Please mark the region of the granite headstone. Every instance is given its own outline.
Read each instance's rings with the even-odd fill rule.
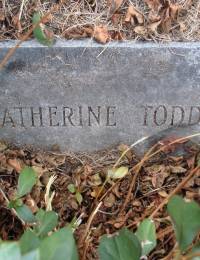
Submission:
[[[178,125],[198,126],[200,122],[200,43],[175,43],[163,44],[127,42],[121,43],[110,43],[105,46],[100,45],[89,40],[79,41],[63,41],[59,40],[53,47],[45,47],[34,41],[25,42],[16,52],[5,67],[0,73],[0,139],[8,140],[20,145],[29,144],[39,147],[50,147],[55,144],[59,145],[62,150],[83,151],[91,151],[101,149],[120,142],[131,143],[144,136],[154,134],[161,130]],[[15,45],[16,41],[0,42],[0,61],[8,50]]]

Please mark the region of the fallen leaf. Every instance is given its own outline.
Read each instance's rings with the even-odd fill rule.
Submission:
[[[159,0],[145,0],[145,1],[149,8],[153,10],[158,12],[162,6]]]
[[[32,213],[36,213],[38,210],[38,209],[37,205],[35,201],[31,196],[29,193],[26,197],[26,203],[25,204],[31,209]]]
[[[160,191],[158,191],[158,193],[161,197],[165,198],[169,196],[168,195],[166,191],[162,190]]]
[[[107,27],[108,26],[102,25],[98,26],[97,25],[94,29],[93,37],[97,42],[102,43],[104,44],[108,42],[110,38]]]
[[[1,141],[0,142],[0,152],[1,152],[7,149],[7,147],[6,143],[5,143]]]
[[[114,193],[111,193],[107,196],[106,197],[103,202],[104,206],[108,208],[111,208],[114,204],[116,200],[114,195],[112,194]]]
[[[134,28],[134,32],[140,35],[144,35],[147,34],[147,29],[143,26],[137,26]]]
[[[118,148],[118,149],[122,154],[126,152],[125,156],[126,156],[129,161],[131,161],[132,160],[133,154],[131,149],[129,149],[130,147],[129,146],[124,144],[120,144]]]
[[[167,153],[172,152],[174,152],[180,144],[184,144],[184,143],[188,142],[188,139],[182,139],[181,141],[181,137],[173,136],[169,136],[171,137],[162,138],[164,139],[160,140],[158,144],[162,145],[161,146],[162,151]]]
[[[174,21],[176,19],[179,14],[179,12],[183,9],[181,5],[177,4],[173,4],[171,3],[169,4],[170,8],[170,16]]]
[[[102,193],[102,187],[94,187],[93,191],[90,193],[91,196],[95,198],[97,198],[100,193],[101,191]],[[103,189],[103,191],[104,191],[104,190]]]
[[[13,168],[14,168],[17,173],[20,173],[22,169],[22,167],[20,161],[15,158],[16,159],[8,159],[8,164]]]
[[[160,15],[156,12],[152,10],[151,10],[148,15],[148,17],[149,21],[154,22],[156,22],[160,20],[161,19]]]
[[[112,15],[119,9],[123,2],[123,0],[111,0],[111,4],[109,12],[110,17]]]
[[[98,173],[94,175],[92,175],[90,179],[91,179],[90,184],[93,186],[98,186],[102,184],[102,180],[99,174]]]
[[[184,173],[188,170],[186,169],[181,166],[170,166],[171,173],[176,173],[174,174],[179,173]]]
[[[185,32],[187,29],[186,23],[183,21],[179,21],[178,23],[180,27],[180,31],[183,32]]]
[[[143,14],[136,9],[133,5],[130,5],[127,11],[125,19],[125,22],[132,22],[133,25],[134,23],[134,19],[136,19],[137,23],[142,24],[144,23],[144,18]]]
[[[156,21],[158,22],[154,22],[148,25],[149,32],[150,31],[154,33],[157,33],[157,29],[161,22],[162,21]]]
[[[162,187],[163,184],[165,180],[170,174],[169,168],[163,165],[154,165],[148,168],[147,169],[150,175],[151,173],[152,177],[151,181],[154,188],[158,188]]]
[[[6,18],[4,13],[3,10],[0,10],[0,21],[4,21],[5,19]]]
[[[120,179],[124,177],[128,174],[128,167],[120,166],[122,167],[120,167],[116,169],[112,169],[108,170],[108,177],[111,179]]]
[[[153,175],[152,180],[152,184],[154,188],[158,188],[162,187],[165,180],[168,176],[168,173],[163,171],[162,171],[158,173]]]
[[[187,158],[187,164],[189,168],[194,168],[195,164],[195,160],[196,160],[195,156],[191,156],[193,157]]]

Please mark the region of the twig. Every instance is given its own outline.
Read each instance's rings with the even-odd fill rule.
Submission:
[[[200,252],[196,252],[194,253],[193,253],[187,256],[185,256],[181,259],[186,260],[191,260],[196,257],[199,257],[200,256]]]
[[[16,217],[17,215],[17,218],[21,221],[22,225],[26,226],[25,225],[25,223],[23,219],[21,219],[14,208],[11,208],[11,210]],[[3,190],[0,188],[0,191],[5,200],[8,205],[10,202]]]
[[[114,168],[116,168],[119,164],[122,159],[126,154],[127,152],[131,150],[134,146],[138,145],[138,144],[143,142],[149,138],[147,135],[146,137],[144,137],[138,140],[128,147],[122,154],[116,162],[113,167]]]
[[[23,8],[25,4],[26,0],[22,0],[20,7],[20,9],[18,19],[21,20],[21,19]]]
[[[9,201],[9,200],[3,190],[0,188],[0,191],[2,195],[7,203],[8,205]]]
[[[29,38],[29,37],[37,26],[41,23],[45,22],[51,13],[55,11],[61,6],[62,2],[61,0],[60,4],[53,6],[50,10],[50,11],[45,14],[36,24],[32,25],[30,29],[28,31],[17,44],[8,51],[2,60],[0,64],[0,69],[1,71],[11,57],[15,52],[20,45]]]
[[[120,214],[124,211],[130,199],[132,191],[135,185],[137,177],[138,177],[140,171],[143,164],[149,157],[149,156],[153,150],[154,150],[157,145],[157,144],[155,145],[149,149],[150,150],[146,153],[141,161],[133,167],[131,171],[133,172],[135,171],[135,173],[133,175],[131,183],[129,187],[129,189],[124,203],[123,204],[123,205],[120,211]]]
[[[101,201],[93,211],[90,216],[87,222],[86,228],[82,238],[81,241],[83,243],[87,237],[87,235],[89,231],[91,224],[94,218],[102,204],[102,203]]]
[[[173,190],[171,192],[164,200],[153,212],[150,216],[150,218],[152,218],[156,215],[159,210],[163,208],[164,205],[168,202],[170,198],[181,190],[185,185],[194,175],[200,168],[200,166],[197,166],[197,167],[192,170],[191,170],[190,174],[183,179],[181,183],[179,183],[179,185]]]
[[[136,171],[134,175],[133,176],[128,192],[125,202],[123,205],[122,209],[121,209],[120,213],[122,213],[126,207],[130,198],[131,194],[133,188],[141,168],[145,161],[149,160],[149,159],[163,151],[164,149],[165,148],[172,145],[183,141],[197,136],[200,136],[200,133],[198,133],[184,137],[179,138],[175,140],[170,143],[163,146],[159,149],[153,153],[151,153],[155,148],[157,145],[157,144],[152,147],[144,156],[142,160],[132,168],[132,172],[135,171]],[[149,137],[145,137],[145,139],[143,140],[145,140]],[[117,163],[119,161],[118,159]],[[142,140],[141,138],[140,140]]]

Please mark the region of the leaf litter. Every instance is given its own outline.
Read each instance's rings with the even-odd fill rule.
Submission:
[[[124,210],[123,209],[134,173],[134,169],[143,158],[133,149],[127,150],[128,146],[124,144],[114,148],[90,154],[82,153],[63,153],[59,151],[36,151],[28,147],[20,148],[1,142],[0,161],[0,187],[10,200],[16,195],[19,166],[30,166],[34,168],[38,177],[38,181],[31,192],[22,199],[34,214],[40,208],[50,207],[58,213],[59,219],[59,228],[78,219],[80,224],[75,233],[81,258],[90,259],[97,259],[97,249],[101,235],[114,233],[123,227],[127,227],[135,231],[139,223],[154,212],[163,201],[188,175],[190,171],[200,164],[200,146],[188,140],[177,142],[172,149],[163,149],[171,140],[175,140],[174,136],[158,141],[156,148],[161,152],[143,162],[140,172],[135,180],[135,184]],[[165,206],[155,215],[154,220],[156,225],[157,241],[156,249],[150,254],[149,259],[162,259],[170,253],[175,244],[175,235],[168,219],[168,215]],[[24,227],[20,221],[6,206],[6,201],[0,191],[0,235],[3,240],[18,240],[23,232]],[[181,189],[179,193],[187,199],[193,199],[200,204],[200,173],[198,172]],[[105,184],[109,171],[114,165],[112,176]],[[175,154],[180,148],[182,153]]]
[[[32,25],[32,18],[36,15],[45,15],[53,7],[59,5],[37,29],[36,33],[39,37],[41,41],[48,45],[52,43],[53,38],[77,39],[90,37],[103,44],[111,40],[128,40],[133,39],[137,40],[158,41],[196,41],[200,40],[200,5],[199,0],[143,0],[139,1],[135,0],[103,0],[99,1],[93,0],[85,1],[87,0],[74,1],[76,0],[64,1],[60,0],[56,1],[35,1],[8,0],[0,2],[0,40],[17,39],[21,39],[22,37]]]

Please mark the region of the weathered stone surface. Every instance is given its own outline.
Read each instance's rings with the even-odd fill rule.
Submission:
[[[200,43],[174,43],[161,45],[145,43],[114,43],[104,46],[88,41],[60,41],[52,48],[44,47],[33,41],[25,43],[20,47],[4,69],[0,73],[0,138],[12,141],[18,144],[32,144],[37,146],[48,147],[57,143],[63,150],[68,149],[76,151],[97,150],[121,142],[132,143],[143,136],[150,135],[159,131],[175,125],[195,125],[195,130],[199,129],[198,125],[200,121]],[[0,60],[4,55],[15,43],[13,42],[1,43],[0,44]]]

